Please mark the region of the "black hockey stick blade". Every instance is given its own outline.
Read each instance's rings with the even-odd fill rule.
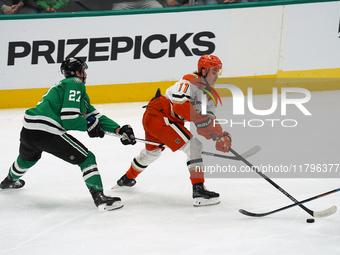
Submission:
[[[340,191],[340,188],[338,188],[322,194],[306,199],[302,201],[285,206],[275,210],[263,213],[255,213],[244,210],[245,209],[240,209],[239,212],[245,215],[252,217],[263,217],[269,215],[288,209],[317,199]],[[325,210],[321,211],[313,211],[313,215],[311,215],[315,218],[320,218],[329,216],[335,214],[337,210],[337,206],[331,206],[331,207]]]

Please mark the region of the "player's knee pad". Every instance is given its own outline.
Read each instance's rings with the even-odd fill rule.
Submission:
[[[184,145],[181,149],[181,150],[185,152],[187,156],[187,164],[189,169],[197,166],[201,166],[203,164],[202,155],[202,143],[196,138],[192,138],[191,140]]]
[[[95,155],[90,151],[89,150],[86,158],[82,163],[78,164],[78,166],[82,169],[80,170],[84,170],[86,168],[91,167],[89,166],[97,167]]]
[[[158,149],[151,151],[144,149],[143,149],[137,157],[135,157],[132,163],[134,168],[138,170],[142,171],[149,165],[160,157],[161,155],[162,150],[160,149]]]

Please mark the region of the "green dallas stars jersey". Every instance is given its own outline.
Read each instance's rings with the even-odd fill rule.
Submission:
[[[32,130],[39,130],[58,135],[64,134],[68,130],[87,131],[87,117],[94,116],[99,119],[100,123],[105,131],[113,132],[119,126],[116,122],[101,114],[90,104],[90,100],[86,92],[85,84],[78,77],[70,77],[62,80],[51,88],[48,91],[42,98],[35,108],[31,108],[26,110],[24,118],[24,128]]]

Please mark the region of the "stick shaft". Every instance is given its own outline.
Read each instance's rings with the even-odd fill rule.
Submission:
[[[287,197],[295,203],[299,203],[300,202],[296,199],[281,187],[264,174],[256,167],[254,166],[248,161],[231,148],[229,148],[230,152],[232,152],[236,157],[240,157],[241,160],[252,169],[267,181],[271,184],[277,189],[281,192]],[[298,205],[309,214],[312,216],[314,216],[314,215],[313,211],[301,204]]]
[[[240,160],[240,158],[234,156],[230,156],[218,154],[210,152],[202,151],[202,154],[205,155],[216,157],[225,158],[225,159]],[[261,150],[260,146],[256,145],[247,151],[242,154],[242,157],[245,158],[249,157],[255,154]],[[137,142],[139,142],[143,143],[157,146],[161,148],[168,148],[165,144],[154,142],[138,138],[135,138]],[[121,135],[114,133],[108,132],[104,132],[109,135],[119,137],[117,138],[122,138],[122,135]]]

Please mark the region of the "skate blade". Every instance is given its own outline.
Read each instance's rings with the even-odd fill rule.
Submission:
[[[212,199],[207,199],[200,197],[196,198],[194,198],[193,205],[195,207],[205,206],[219,204],[220,202],[219,197],[211,198]]]
[[[117,184],[116,184],[111,188],[112,190],[117,189],[122,189],[131,188],[134,186],[120,186]]]
[[[110,211],[122,208],[124,205],[120,202],[122,201],[118,201],[116,202],[115,202],[111,205],[109,205],[105,204],[105,203],[98,206],[99,211]]]
[[[132,187],[126,186],[120,186],[117,184],[116,184],[110,189],[114,190],[115,189],[123,189],[130,188]]]
[[[125,186],[120,186],[117,184],[116,184],[110,189],[119,189],[124,187]]]

